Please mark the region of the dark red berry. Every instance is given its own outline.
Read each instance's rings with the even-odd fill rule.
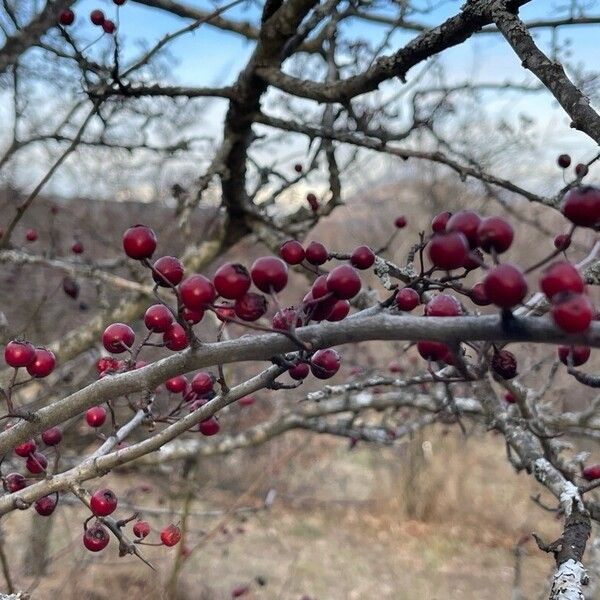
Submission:
[[[138,260],[147,259],[153,255],[157,245],[157,239],[153,230],[146,226],[138,224],[126,230],[123,236],[122,242],[125,253],[130,258]]]
[[[234,310],[237,317],[244,321],[255,321],[262,317],[267,311],[268,304],[266,299],[263,295],[250,292],[245,295],[241,298],[237,299],[234,306]]]
[[[26,240],[30,242],[35,242],[38,238],[38,233],[36,229],[32,228],[31,228],[26,231]]]
[[[180,351],[185,349],[188,345],[187,335],[185,329],[178,323],[174,321],[163,334],[163,341],[167,349],[174,351]]]
[[[585,288],[584,282],[577,268],[567,261],[561,261],[552,264],[545,269],[540,279],[540,288],[551,301],[557,294],[568,292],[579,294],[584,292]]]
[[[349,299],[354,297],[361,289],[361,280],[357,271],[352,267],[348,265],[340,265],[332,270],[326,278],[327,289],[338,299]]]
[[[27,457],[32,454],[37,450],[37,446],[34,440],[29,440],[20,444],[14,448],[14,452],[19,456],[23,457]]]
[[[43,454],[35,452],[27,457],[26,463],[26,467],[29,472],[33,474],[39,474],[44,472],[47,466],[47,460]]]
[[[37,500],[34,504],[34,508],[39,515],[44,516],[50,516],[54,511],[56,507],[57,503],[56,495],[52,494],[54,495],[45,496]]]
[[[213,284],[218,294],[224,298],[234,300],[246,294],[250,287],[252,282],[250,275],[245,267],[238,263],[226,263],[217,270],[213,278]]]
[[[517,400],[516,398],[511,392],[507,391],[504,395],[504,400],[509,404],[515,404]]]
[[[481,221],[480,215],[470,210],[461,210],[451,216],[447,223],[446,228],[446,232],[460,232],[465,236],[472,249],[478,246],[478,235],[477,231]]]
[[[405,216],[404,215],[400,215],[395,219],[394,224],[396,228],[400,229],[404,228],[407,224],[407,220]]]
[[[48,446],[56,446],[61,442],[62,438],[62,433],[60,429],[56,426],[44,431],[41,435],[43,442]]]
[[[557,163],[560,168],[565,169],[569,167],[571,163],[571,159],[570,155],[566,154],[562,154],[558,156]]]
[[[75,241],[71,247],[71,251],[75,254],[82,254],[84,251],[84,247],[81,241]]]
[[[310,263],[314,265],[319,265],[323,264],[328,260],[329,256],[328,250],[324,245],[319,242],[312,241],[306,248],[305,253],[306,260]]]
[[[524,276],[521,270],[517,266],[506,263],[495,267],[488,271],[483,281],[484,291],[490,302],[501,308],[511,308],[520,303],[525,297],[527,293],[527,284]]]
[[[375,255],[371,249],[367,246],[359,246],[351,253],[350,261],[353,266],[358,269],[364,270],[370,268],[374,264],[375,260]]]
[[[315,194],[313,193],[308,193],[306,198],[308,203],[310,207],[313,212],[317,212],[319,208],[319,203],[317,198]]]
[[[511,246],[514,236],[514,230],[508,221],[500,217],[488,217],[481,220],[477,230],[477,235],[478,245],[485,251],[489,253],[493,251],[497,253],[503,253]]]
[[[425,315],[431,317],[450,317],[462,315],[461,305],[455,297],[448,294],[439,294],[430,300],[425,307]]]
[[[125,4],[126,0],[113,0],[113,3],[118,6],[121,6]]]
[[[491,362],[491,370],[502,378],[508,380],[517,376],[517,361],[515,355],[509,351],[505,350],[501,350],[493,354]]]
[[[303,167],[300,163],[296,163],[294,166],[294,170],[298,173],[300,173],[303,171]]]
[[[197,394],[202,395],[207,393],[213,390],[214,382],[214,377],[210,373],[206,372],[198,372],[193,378],[191,382],[191,387],[193,391]]]
[[[567,293],[555,296],[551,309],[551,315],[556,325],[562,330],[567,333],[582,333],[588,329],[595,315],[595,310],[591,301],[587,295]]]
[[[107,488],[99,489],[90,497],[90,508],[94,515],[103,517],[109,515],[115,511],[117,507],[118,501],[117,497],[113,491]]]
[[[112,20],[107,19],[106,18],[102,24],[102,27],[105,33],[109,34],[113,34],[114,33],[116,29],[116,25],[115,24]]]
[[[105,408],[101,406],[97,406],[91,408],[86,411],[86,416],[85,416],[87,424],[91,427],[98,428],[102,426],[106,420],[107,413]]]
[[[110,538],[107,530],[101,523],[97,522],[86,528],[83,537],[83,541],[85,548],[92,552],[97,552],[103,550],[108,545]]]
[[[96,9],[97,10],[93,10],[90,14],[90,19],[93,24],[97,26],[101,26],[103,23],[105,19],[104,13],[100,10]]]
[[[571,189],[565,196],[561,208],[563,215],[573,223],[580,226],[592,228],[597,228],[600,224],[600,189],[590,186],[583,186]]]
[[[174,393],[181,393],[185,391],[188,383],[184,375],[180,375],[167,380],[165,383],[165,387],[169,392]]]
[[[571,236],[567,234],[558,234],[554,239],[554,246],[557,250],[561,250],[563,251],[569,248],[571,244]]]
[[[170,310],[165,305],[159,304],[155,304],[148,308],[144,316],[144,323],[148,330],[157,333],[163,333],[167,331],[173,322],[174,318]]]
[[[76,280],[68,276],[64,276],[62,283],[63,291],[69,296],[74,299],[78,298],[80,290],[80,287]]]
[[[331,311],[326,319],[331,322],[338,322],[342,320],[349,314],[350,308],[350,304],[348,300],[340,299],[334,305]]]
[[[298,381],[305,379],[308,375],[310,371],[309,365],[305,363],[300,363],[289,368],[288,372],[291,378]]]
[[[569,357],[572,362],[573,366],[580,366],[586,363],[590,356],[591,352],[590,348],[587,346],[564,346],[562,345],[558,347],[558,357],[563,364],[568,365],[569,363]]]
[[[115,372],[120,366],[120,361],[119,361],[113,357],[102,357],[96,362],[96,367],[98,374],[106,373],[106,371],[110,371]]]
[[[582,163],[578,163],[575,168],[576,177],[581,178],[585,177],[588,173],[589,169],[587,164]]]
[[[135,339],[135,333],[128,325],[121,323],[115,323],[108,326],[105,330],[102,337],[102,342],[105,349],[109,352],[116,354],[123,353],[133,346]]]
[[[440,361],[445,358],[449,351],[448,346],[444,343],[431,340],[424,340],[417,343],[417,349],[419,353],[425,360],[432,361]]]
[[[56,363],[56,361],[54,353],[47,349],[43,348],[36,348],[34,360],[27,365],[27,371],[32,377],[39,378],[43,378],[49,375],[54,370]]]
[[[183,320],[192,325],[199,323],[204,317],[205,311],[201,309],[199,310],[192,310],[186,307],[184,307],[182,311],[181,316]]]
[[[219,432],[220,428],[219,423],[215,417],[212,417],[200,422],[198,427],[200,432],[201,433],[206,436],[211,436],[215,435]]]
[[[272,325],[274,329],[285,331],[291,330],[293,325],[300,328],[303,324],[302,318],[298,312],[293,306],[288,308],[282,309],[276,312],[272,320]]]
[[[25,488],[27,484],[25,477],[19,473],[9,473],[4,477],[3,481],[4,489],[9,493],[13,493],[21,490]]]
[[[253,264],[250,270],[252,281],[259,290],[265,293],[277,293],[284,289],[288,280],[288,268],[285,262],[279,258],[271,256],[258,258]]]
[[[420,302],[420,298],[418,293],[412,288],[405,287],[397,291],[394,300],[397,306],[400,310],[409,312],[418,306]]]
[[[225,323],[235,318],[235,311],[233,306],[221,306],[217,308],[216,307],[215,312],[219,320]]]
[[[584,468],[582,472],[582,476],[588,481],[592,481],[600,479],[600,463],[595,465],[591,465]]]
[[[296,265],[302,263],[305,258],[305,252],[301,243],[295,240],[288,240],[280,247],[280,256],[285,262],[291,265]]]
[[[486,306],[491,304],[491,302],[487,295],[485,291],[485,287],[483,282],[477,282],[472,288],[469,294],[469,296],[473,302],[475,304],[479,306]]]
[[[170,547],[176,545],[180,541],[181,537],[181,530],[176,526],[172,524],[164,528],[160,533],[160,539],[164,545]]]
[[[427,247],[429,257],[433,265],[440,269],[449,270],[460,268],[464,265],[468,257],[469,250],[469,246],[466,236],[460,232],[445,233],[435,234],[429,243]]]
[[[64,26],[68,26],[73,24],[75,19],[75,14],[72,10],[68,9],[64,9],[60,11],[58,19],[60,24]]]
[[[310,360],[310,368],[313,375],[319,379],[328,379],[334,376],[340,368],[341,360],[340,356],[336,350],[332,349],[325,349],[316,351]]]
[[[136,537],[140,539],[144,539],[149,535],[150,531],[150,525],[145,521],[137,521],[133,526],[133,532]]]
[[[195,310],[204,309],[207,305],[211,305],[214,301],[216,297],[216,291],[211,281],[202,275],[194,275],[184,280],[179,286],[179,290],[182,303],[188,308]]]
[[[172,256],[163,256],[155,261],[153,265],[153,273],[152,275],[155,282],[162,287],[177,286],[182,280],[184,272],[183,266],[180,260]]]
[[[10,367],[17,368],[25,367],[32,363],[35,360],[36,354],[35,348],[29,342],[21,340],[13,340],[6,345],[4,352],[5,361]]]
[[[446,227],[448,221],[453,213],[446,211],[440,213],[433,218],[431,222],[431,228],[434,233],[442,233],[446,232]]]

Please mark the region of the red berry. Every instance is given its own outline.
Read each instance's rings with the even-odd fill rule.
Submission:
[[[113,3],[118,6],[121,6],[125,4],[126,0],[113,0]]]
[[[392,373],[400,373],[404,371],[404,369],[402,365],[399,361],[395,360],[392,360],[388,365],[388,370]]]
[[[439,294],[430,300],[425,307],[425,315],[431,317],[450,317],[462,315],[461,305],[455,297],[447,294]]]
[[[96,367],[98,374],[102,374],[108,371],[115,371],[119,369],[121,365],[119,361],[113,357],[102,357],[96,362]]]
[[[468,257],[469,250],[469,246],[466,236],[460,232],[445,233],[435,234],[429,243],[427,248],[429,257],[433,265],[444,270],[450,270],[459,268],[463,266]]]
[[[509,351],[505,350],[501,350],[493,354],[491,362],[491,367],[492,371],[504,379],[508,380],[517,376],[517,361],[515,355]]]
[[[477,282],[472,288],[469,295],[474,304],[478,306],[486,306],[491,304],[491,302],[487,295],[485,291],[485,287],[483,282]]]
[[[468,271],[471,271],[481,267],[484,260],[483,253],[478,249],[476,248],[469,251],[466,259],[462,266]]]
[[[484,291],[489,301],[501,308],[511,308],[521,302],[525,297],[527,293],[527,284],[524,276],[519,267],[506,263],[495,267],[487,272],[486,276],[483,281]]]
[[[208,436],[212,436],[217,434],[220,429],[220,425],[215,417],[211,417],[199,423],[199,430],[203,435]]]
[[[375,255],[371,249],[367,246],[359,246],[351,253],[350,261],[353,266],[358,269],[364,270],[370,268],[374,264],[375,260]]]
[[[308,375],[310,371],[309,365],[305,363],[300,363],[289,368],[288,372],[291,378],[298,381],[305,379]]]
[[[477,231],[481,221],[480,215],[470,210],[461,210],[451,216],[447,223],[446,228],[446,232],[460,232],[465,236],[472,249],[478,246],[478,236]]]
[[[293,325],[300,328],[303,324],[302,319],[297,310],[293,307],[288,308],[282,309],[276,312],[272,320],[272,325],[274,329],[285,331],[291,330]]]
[[[235,309],[231,306],[221,306],[217,308],[216,307],[215,312],[219,320],[225,323],[235,318]]]
[[[62,434],[61,430],[57,427],[51,427],[51,428],[42,432],[41,437],[44,443],[48,446],[56,446],[61,442],[62,438]]]
[[[327,317],[327,320],[331,322],[337,322],[342,320],[349,314],[350,308],[350,304],[347,300],[341,299],[336,302],[333,307],[331,311]]]
[[[174,351],[180,351],[185,349],[188,345],[187,335],[185,329],[178,323],[174,321],[163,334],[163,341],[167,349]]]
[[[400,215],[395,219],[394,224],[396,228],[400,229],[404,228],[407,224],[407,220],[405,216],[404,215]]]
[[[49,495],[38,499],[34,504],[34,507],[37,513],[42,516],[50,516],[54,511],[56,507],[57,503],[56,495]]]
[[[589,347],[585,346],[566,346],[562,345],[558,347],[558,357],[563,364],[568,365],[570,356],[573,366],[579,366],[585,364],[590,357],[591,351]]]
[[[571,239],[570,235],[566,234],[558,234],[554,239],[554,246],[557,250],[561,250],[563,251],[569,248],[571,244]]]
[[[13,340],[6,345],[4,352],[4,357],[6,362],[10,367],[17,368],[25,367],[32,363],[35,360],[36,354],[35,348],[29,342],[20,340]]]
[[[515,396],[510,392],[506,391],[504,395],[504,399],[507,403],[511,404],[515,404],[517,400]]]
[[[108,326],[105,330],[102,337],[102,342],[105,349],[109,352],[116,354],[123,353],[134,344],[135,338],[135,333],[128,325],[121,323],[115,323]]]
[[[425,360],[436,361],[440,361],[445,358],[449,351],[448,346],[443,343],[435,341],[424,340],[417,343],[417,349],[419,353]]]
[[[226,263],[217,270],[213,278],[213,283],[219,295],[224,298],[234,300],[242,296],[247,293],[251,285],[252,281],[247,269],[242,265],[238,263]]]
[[[100,10],[96,9],[97,10],[93,10],[90,14],[90,19],[93,24],[97,26],[101,26],[103,23],[105,19],[104,13]]]
[[[433,218],[431,222],[431,228],[434,233],[442,233],[446,232],[446,227],[448,221],[453,214],[450,212],[447,211],[440,213]]]
[[[129,258],[140,260],[150,258],[153,254],[157,245],[157,239],[153,230],[146,226],[138,224],[126,230],[122,240],[124,251]]]
[[[514,230],[508,221],[500,217],[488,217],[481,220],[477,230],[478,245],[485,251],[489,253],[493,251],[497,253],[503,253],[511,246],[514,235]]]
[[[172,256],[163,256],[155,261],[153,265],[153,273],[152,275],[155,282],[162,287],[177,286],[183,278],[184,270],[183,266],[180,260]]]
[[[247,594],[250,590],[251,589],[247,586],[238,586],[233,589],[231,593],[231,598],[236,598],[241,597]]]
[[[79,241],[75,241],[71,247],[71,251],[75,254],[81,254],[84,252],[84,248],[83,244]]]
[[[332,270],[326,278],[327,290],[332,293],[339,299],[349,299],[355,296],[361,290],[361,280],[357,271],[352,267],[348,265],[340,265]]]
[[[600,464],[592,465],[584,467],[582,472],[582,476],[588,481],[592,481],[600,479]]]
[[[248,395],[239,399],[238,402],[241,406],[247,407],[252,405],[254,404],[256,400],[254,396],[252,395]]]
[[[26,231],[26,240],[30,242],[35,242],[38,238],[38,233],[36,229],[32,228],[31,228]]]
[[[159,304],[155,304],[148,308],[144,316],[144,323],[148,330],[157,333],[163,333],[167,331],[173,322],[173,316],[169,309],[165,305]]]
[[[150,532],[150,525],[145,521],[137,521],[133,526],[133,533],[137,538],[142,539],[148,536]]]
[[[322,349],[315,352],[310,360],[310,369],[313,375],[319,379],[328,379],[334,376],[340,368],[341,360],[339,353],[333,349]]]
[[[409,312],[418,306],[420,302],[420,298],[418,293],[412,288],[405,287],[397,291],[394,300],[397,306],[400,310]]]
[[[99,489],[90,497],[90,508],[94,515],[102,517],[107,516],[114,512],[116,510],[118,501],[117,497],[113,491],[107,488]]]
[[[176,526],[172,524],[164,528],[160,533],[160,538],[163,544],[170,547],[176,545],[180,541],[181,537],[181,530]]]
[[[600,224],[600,189],[590,186],[583,186],[571,189],[565,196],[561,208],[563,215],[573,223],[580,226],[592,228],[597,228]]]
[[[551,315],[556,325],[562,330],[567,333],[581,333],[587,330],[595,315],[595,309],[589,297],[583,294],[574,294],[568,293],[556,296],[553,300],[553,304],[551,308]]]
[[[545,269],[540,279],[540,288],[551,301],[558,293],[571,292],[578,294],[584,292],[585,288],[584,282],[577,268],[567,261],[560,261],[552,264]]]
[[[191,382],[191,388],[195,393],[200,395],[205,394],[213,390],[214,382],[214,378],[210,373],[206,372],[198,372],[193,378]]]
[[[562,154],[558,156],[557,163],[560,168],[565,169],[569,167],[571,163],[571,159],[570,155],[566,154]]]
[[[305,258],[305,252],[303,246],[297,240],[288,240],[280,247],[280,256],[285,262],[291,265],[296,265],[302,263]]]
[[[181,393],[185,391],[187,387],[187,380],[184,375],[180,375],[167,380],[165,383],[165,387],[169,392],[174,393]]]
[[[205,313],[203,309],[197,310],[192,310],[186,307],[184,307],[182,311],[181,316],[183,320],[192,325],[199,323],[203,318]]]
[[[102,24],[102,27],[105,33],[109,34],[113,34],[114,33],[116,29],[116,25],[115,24],[112,20],[107,19],[106,18]]]
[[[576,177],[581,178],[585,177],[588,173],[589,169],[587,164],[582,163],[578,163],[575,168]]]
[[[87,423],[90,427],[97,428],[101,427],[104,423],[106,419],[107,413],[105,408],[101,406],[98,406],[87,409],[85,418]]]
[[[294,166],[294,170],[298,173],[300,173],[303,171],[303,167],[300,163],[296,163]]]
[[[60,11],[58,20],[61,25],[66,26],[72,25],[75,19],[75,14],[72,10],[68,9],[64,9]]]
[[[310,263],[314,265],[319,265],[323,264],[328,260],[329,256],[328,250],[324,245],[319,242],[312,241],[306,248],[305,253],[306,260]]]
[[[15,454],[22,457],[27,457],[32,454],[37,450],[37,446],[34,440],[29,440],[17,446],[14,449]]]
[[[44,348],[37,348],[35,351],[35,355],[34,360],[27,365],[27,371],[32,377],[43,378],[49,375],[55,368],[56,361],[54,353]]]
[[[260,318],[266,313],[268,305],[266,298],[262,295],[251,292],[236,300],[234,307],[236,316],[242,320],[250,322],[258,320]]]
[[[313,212],[317,212],[319,208],[319,203],[317,198],[315,194],[313,193],[308,193],[306,198],[308,203],[310,207]]]
[[[83,541],[85,548],[92,552],[97,552],[102,550],[109,544],[109,535],[107,530],[101,523],[97,522],[86,528],[83,537]]]
[[[3,481],[4,489],[9,493],[13,493],[22,490],[28,485],[24,476],[18,473],[10,473],[5,476]]]
[[[44,472],[47,466],[47,460],[43,454],[35,452],[27,457],[26,463],[26,467],[29,472],[33,474],[39,474]]]
[[[285,262],[276,257],[269,256],[257,259],[253,264],[250,271],[253,282],[259,290],[266,293],[279,292],[286,286],[288,279],[288,268]]]
[[[213,303],[216,297],[216,291],[211,281],[202,275],[194,275],[184,280],[179,287],[179,291],[182,303],[188,308],[195,310],[200,310]]]
[[[76,280],[68,276],[64,276],[62,283],[63,291],[70,297],[76,300],[79,295],[80,287]]]

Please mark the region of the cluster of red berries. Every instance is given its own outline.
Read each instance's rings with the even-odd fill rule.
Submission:
[[[90,20],[93,25],[101,27],[106,34],[113,34],[116,30],[116,24],[111,20],[106,18],[102,10],[98,9],[93,9],[90,14]],[[58,15],[58,20],[59,24],[66,27],[72,25],[75,20],[75,13],[70,9],[62,9]],[[125,4],[126,0],[113,0],[113,3],[118,6]]]
[[[562,154],[558,156],[557,161],[558,166],[563,169],[567,169],[571,165],[572,161],[570,154]],[[589,169],[588,165],[584,163],[578,163],[575,167],[575,173],[578,179],[585,177],[588,173]]]

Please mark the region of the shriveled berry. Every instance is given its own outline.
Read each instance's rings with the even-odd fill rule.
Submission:
[[[284,309],[281,309],[274,314],[272,321],[272,325],[274,329],[285,331],[292,329],[292,326],[301,327],[303,324],[302,318],[298,311],[293,307],[289,307]]]
[[[268,304],[266,299],[263,295],[250,292],[235,301],[234,309],[236,316],[242,320],[250,322],[255,321],[262,317],[267,311]]]
[[[511,352],[504,349],[493,354],[491,362],[491,370],[502,378],[508,380],[517,376],[517,361],[515,355]]]
[[[80,287],[77,281],[71,277],[65,276],[62,281],[62,285],[64,293],[73,299],[77,299],[79,295],[80,291]]]
[[[313,212],[317,212],[319,209],[319,203],[317,198],[315,194],[313,193],[308,193],[306,197],[308,203],[310,207]]]

